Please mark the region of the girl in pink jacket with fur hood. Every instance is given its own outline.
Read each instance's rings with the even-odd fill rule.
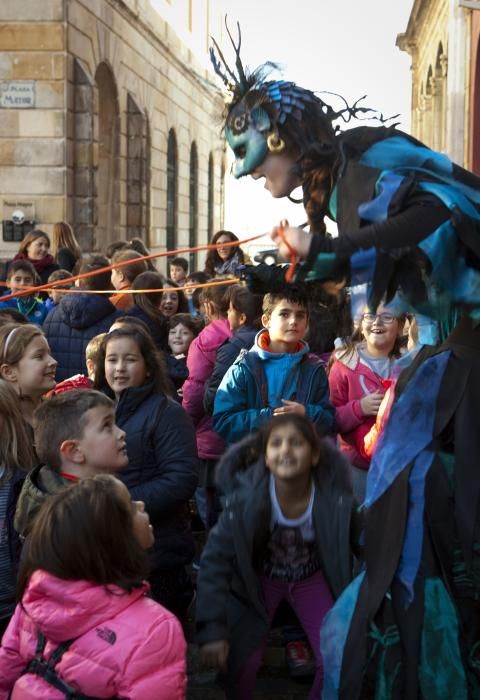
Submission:
[[[142,502],[132,502],[125,486],[112,476],[102,475],[75,484],[47,500],[38,515],[27,545],[19,576],[19,592],[22,598],[4,635],[0,652],[0,700],[60,700],[67,697],[84,698],[113,698],[131,700],[184,700],[186,691],[186,646],[180,624],[170,612],[146,596],[149,586],[145,582],[148,564],[147,549],[153,544],[153,533]]]

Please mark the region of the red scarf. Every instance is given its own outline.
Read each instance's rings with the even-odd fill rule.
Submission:
[[[39,260],[33,260],[23,253],[18,253],[13,259],[13,261],[20,260],[28,260],[34,267],[37,273],[40,275],[49,267],[55,263],[54,257],[52,255],[48,254],[43,258]]]

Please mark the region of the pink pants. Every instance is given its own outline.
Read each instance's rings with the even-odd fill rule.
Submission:
[[[260,579],[268,617],[270,624],[279,605],[283,599],[290,604],[307,636],[314,654],[316,663],[316,671],[313,685],[308,696],[308,700],[320,700],[323,684],[323,665],[320,650],[320,627],[326,614],[333,605],[334,601],[327,583],[320,571],[312,576],[299,582],[290,583],[274,580],[262,575]],[[266,638],[248,659],[238,679],[235,700],[253,700],[257,673],[261,664],[266,642]]]

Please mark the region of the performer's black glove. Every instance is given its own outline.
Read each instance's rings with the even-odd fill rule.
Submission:
[[[285,280],[286,267],[262,263],[255,266],[252,265],[238,266],[237,271],[241,279],[245,281],[250,291],[254,294],[265,294],[271,292],[275,293],[284,290],[287,283]]]

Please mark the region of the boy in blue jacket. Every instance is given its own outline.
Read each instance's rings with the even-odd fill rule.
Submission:
[[[223,378],[215,398],[213,420],[214,430],[230,443],[235,442],[263,425],[273,416],[289,413],[296,413],[309,416],[322,436],[332,432],[334,421],[334,409],[330,404],[327,378],[323,367],[316,358],[310,357],[308,344],[303,340],[308,328],[309,311],[307,295],[301,288],[289,286],[280,292],[266,294],[263,302],[262,329],[257,335],[252,350],[242,353]]]

